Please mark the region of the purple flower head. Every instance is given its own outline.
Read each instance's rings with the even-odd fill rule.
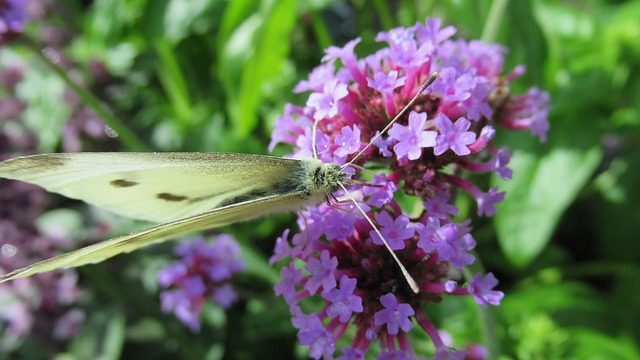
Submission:
[[[330,318],[339,318],[340,322],[344,323],[350,320],[351,316],[354,312],[359,313],[363,312],[362,299],[358,296],[353,294],[356,287],[357,280],[348,278],[345,274],[340,278],[340,287],[330,289],[322,294],[323,297],[332,304],[327,307],[327,313]]]
[[[398,77],[398,71],[391,71],[387,73],[379,71],[374,74],[374,79],[367,79],[367,82],[370,87],[381,93],[386,94],[390,94],[394,90],[399,87],[404,85],[406,78],[404,77]]]
[[[516,130],[530,129],[531,133],[539,137],[541,142],[546,142],[546,134],[549,128],[549,124],[547,118],[549,110],[549,94],[536,88],[531,88],[526,95],[511,97],[504,107],[504,112],[502,116],[501,123],[507,127]]]
[[[413,324],[409,318],[415,314],[415,312],[409,304],[402,304],[398,302],[395,295],[390,293],[380,297],[380,302],[385,308],[376,313],[374,322],[376,326],[381,326],[385,325],[389,334],[392,335],[397,335],[401,328],[405,333],[413,328]]]
[[[360,130],[357,126],[353,126],[353,129],[347,126],[342,129],[342,134],[336,136],[335,142],[338,147],[335,151],[334,154],[340,157],[345,157],[348,155],[356,153],[360,148],[361,144],[360,139]]]
[[[323,325],[319,317],[315,315],[304,315],[298,307],[296,317],[292,320],[293,326],[299,329],[298,338],[301,345],[305,345],[309,347],[309,356],[315,359],[326,358],[332,358],[335,351],[335,342],[331,333]]]
[[[4,42],[14,34],[22,32],[24,29],[24,25],[29,19],[26,10],[27,0],[2,0],[0,3],[0,43]]]
[[[376,139],[373,144],[379,149],[381,155],[385,157],[390,157],[394,154],[387,148],[394,142],[392,138],[385,139],[381,136],[377,137],[380,132],[381,131],[377,131],[373,138],[377,138]]]
[[[287,267],[283,267],[280,272],[281,281],[274,286],[274,290],[277,295],[283,295],[287,303],[291,304],[296,294],[296,290],[295,286],[301,282],[303,278],[301,270],[295,268],[294,262],[291,262]]]
[[[292,250],[289,245],[288,238],[291,229],[286,229],[281,237],[277,238],[274,249],[274,253],[269,260],[269,265],[272,266],[278,261],[286,257],[292,256]]]
[[[315,294],[321,285],[325,292],[336,287],[336,281],[334,273],[338,264],[337,258],[330,256],[329,252],[325,250],[321,254],[320,259],[314,258],[310,258],[305,268],[311,275],[310,279],[305,285],[305,289],[309,291],[311,294]]]
[[[449,203],[451,196],[449,192],[445,190],[441,190],[436,193],[436,195],[426,200],[424,205],[430,216],[442,219],[446,218],[450,215],[457,216],[459,212],[458,208],[454,205]]]
[[[392,350],[390,351],[385,351],[380,353],[376,359],[377,360],[411,360],[415,358],[406,352],[401,350]]]
[[[498,176],[504,180],[511,180],[512,176],[512,170],[506,166],[510,163],[511,153],[506,149],[503,148],[498,150],[494,157],[493,162],[493,170]]]
[[[470,282],[468,287],[469,291],[474,297],[477,303],[487,309],[488,304],[499,305],[504,296],[503,292],[499,291],[493,290],[498,284],[498,281],[492,273],[488,273],[483,279],[480,274],[476,274],[471,282]]]
[[[341,240],[345,239],[353,233],[353,227],[358,218],[355,215],[336,210],[333,210],[328,212],[325,216],[323,223],[325,223],[326,229],[325,229],[327,237],[330,240],[336,239]]]
[[[463,118],[458,119],[455,124],[445,115],[440,113],[434,122],[440,132],[440,133],[436,138],[436,144],[434,148],[434,155],[442,155],[446,150],[451,149],[459,156],[469,155],[471,152],[467,146],[475,141],[476,135],[472,131],[466,131],[470,128],[471,124],[467,119]]]
[[[422,153],[422,148],[428,147],[432,147],[436,145],[436,131],[424,131],[427,118],[427,113],[421,113],[411,112],[409,116],[409,123],[407,127],[399,124],[394,124],[389,131],[390,136],[399,142],[393,147],[399,160],[405,158],[412,160],[419,159]]]
[[[435,81],[432,88],[434,92],[442,94],[443,98],[448,101],[463,101],[470,98],[477,82],[475,76],[469,73],[461,73],[453,67],[448,67],[439,71],[438,79]]]
[[[162,307],[165,312],[172,312],[186,325],[193,331],[200,330],[199,317],[203,305],[206,300],[212,300],[224,308],[230,307],[237,298],[236,293],[228,282],[236,273],[243,271],[245,265],[240,258],[240,248],[233,237],[226,235],[219,235],[213,242],[207,243],[201,238],[179,244],[175,249],[175,254],[181,258],[174,263],[160,270],[157,275],[158,281],[161,287],[165,288],[160,295]]]
[[[367,186],[363,187],[363,195],[368,197],[367,203],[371,205],[379,208],[386,204],[390,203],[393,199],[393,195],[397,189],[397,186],[391,181],[389,181],[384,173],[383,173],[378,176],[375,176],[372,183],[370,184],[374,186]]]
[[[358,152],[353,164],[344,170],[352,178],[344,181],[348,194],[340,189],[331,195],[339,201],[305,208],[298,219],[299,232],[285,234],[278,240],[272,262],[290,258],[289,266],[281,270],[282,281],[274,288],[289,304],[300,343],[308,347],[310,357],[332,357],[334,352],[340,352],[343,359],[416,357],[408,331],[423,331],[434,341],[437,357],[464,357],[464,352],[446,352],[438,330],[424,310],[429,303],[440,302],[451,296],[471,296],[470,288],[458,285],[460,269],[476,261],[470,251],[476,246],[469,219],[453,220],[460,213],[455,205],[457,189],[464,190],[477,199],[479,212],[491,217],[504,194],[492,189],[485,193],[466,177],[470,173],[495,173],[509,178],[508,157],[496,143],[498,131],[529,129],[540,133],[544,127],[548,105],[538,112],[533,105],[544,105],[548,100],[546,93],[531,91],[524,95],[510,95],[510,83],[524,72],[521,67],[503,76],[503,48],[494,45],[451,38],[456,30],[452,27],[441,27],[441,20],[426,18],[426,23],[379,33],[376,40],[386,42],[385,47],[364,58],[358,58],[353,50],[360,39],[327,50],[326,64],[317,69],[295,89],[311,91],[305,107],[289,106],[278,120],[272,144],[282,142],[295,146],[289,156],[312,157],[316,148],[319,160],[343,165]],[[435,70],[440,76],[426,90],[421,88]],[[336,351],[335,344],[338,340],[351,345]],[[381,237],[394,249],[392,254],[382,245]],[[397,116],[387,133],[382,130]],[[311,128],[317,128],[315,145]],[[371,147],[365,139],[375,139]],[[493,159],[487,161],[487,153],[493,154]],[[299,310],[303,304],[308,316]]]
[[[361,350],[356,348],[356,349],[346,347],[342,349],[342,351],[343,355],[335,359],[338,360],[363,360],[365,359],[364,354]]]
[[[425,22],[425,25],[418,23],[414,26],[416,37],[419,43],[424,43],[426,42],[434,44],[439,44],[447,40],[456,33],[457,30],[452,26],[448,26],[441,30],[441,19],[437,18],[430,18],[428,17]]]
[[[300,93],[306,91],[322,91],[324,84],[328,78],[332,78],[334,76],[335,68],[332,61],[325,63],[320,65],[313,70],[310,74],[308,80],[303,80],[294,88],[293,93]]]
[[[505,192],[497,192],[499,188],[495,187],[490,189],[487,193],[483,193],[479,194],[476,198],[478,205],[478,215],[480,216],[484,214],[486,216],[491,216],[495,214],[497,210],[495,204],[504,201]]]
[[[315,110],[313,117],[316,120],[320,120],[326,117],[334,117],[338,112],[338,104],[340,100],[347,96],[348,93],[346,84],[339,83],[337,79],[335,79],[328,82],[324,85],[322,93],[314,93],[310,95],[307,105]]]
[[[7,352],[9,342],[23,342],[25,336],[32,336],[38,340],[52,343],[73,337],[80,327],[78,323],[84,316],[84,312],[75,306],[83,292],[78,283],[78,275],[74,269],[65,269],[0,284],[0,320],[3,337],[0,341],[0,345]],[[41,233],[36,224],[49,205],[45,191],[41,188],[25,183],[0,179],[0,250],[0,272],[4,274],[13,270],[27,266],[45,258],[50,258],[71,247],[72,243],[67,232],[57,232]],[[33,134],[16,123],[12,132],[6,127],[0,126],[0,159],[4,160],[10,157],[15,157],[16,153],[29,154],[35,151],[37,143]],[[10,79],[3,79],[9,81],[2,86],[15,86]]]
[[[409,220],[406,216],[400,215],[394,220],[387,212],[383,211],[376,218],[377,223],[380,225],[380,232],[393,250],[405,249],[405,245],[404,241],[412,237],[415,233],[415,229],[408,226]],[[382,241],[376,232],[372,230],[370,234],[375,244],[382,245]]]

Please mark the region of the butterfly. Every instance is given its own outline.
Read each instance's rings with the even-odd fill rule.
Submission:
[[[159,224],[50,258],[0,276],[0,283],[62,268],[70,268],[103,261],[116,255],[133,251],[145,246],[182,236],[189,233],[255,219],[277,212],[292,211],[330,199],[335,191],[343,189],[380,237],[402,271],[412,289],[417,292],[418,286],[399,260],[373,222],[347,190],[346,185],[353,184],[351,177],[345,170],[404,114],[414,104],[418,97],[438,76],[434,72],[414,97],[394,118],[389,124],[346,164],[324,163],[318,159],[314,149],[315,158],[294,159],[269,156],[231,153],[184,153],[180,152],[130,153],[71,153],[43,154],[14,158],[0,163],[0,177],[18,180],[38,185],[45,189],[107,209],[124,216],[153,221]]]

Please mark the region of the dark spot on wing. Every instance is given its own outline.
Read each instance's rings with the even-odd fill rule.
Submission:
[[[138,183],[138,182],[126,180],[127,179],[118,179],[110,182],[110,183],[113,187],[122,188],[131,187],[139,184]]]
[[[188,199],[188,197],[186,196],[179,195],[168,193],[160,193],[155,196],[158,198],[167,201],[174,202],[178,202],[183,201]]]

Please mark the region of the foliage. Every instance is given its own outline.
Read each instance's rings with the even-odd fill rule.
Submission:
[[[455,299],[424,309],[432,319],[452,336],[454,346],[481,343],[503,359],[640,359],[640,328],[639,245],[633,240],[640,217],[640,146],[640,21],[640,1],[576,0],[492,1],[306,1],[136,0],[38,1],[23,38],[0,45],[0,71],[19,69],[20,79],[13,88],[3,81],[0,93],[1,130],[35,137],[33,151],[222,151],[266,154],[271,128],[287,102],[303,104],[306,94],[292,94],[295,84],[319,64],[325,47],[359,37],[363,39],[356,52],[380,48],[374,40],[377,32],[424,21],[427,16],[441,17],[444,25],[456,25],[459,36],[499,43],[508,48],[505,70],[524,63],[528,72],[512,84],[514,94],[535,85],[550,92],[552,105],[547,143],[542,144],[525,133],[502,135],[495,141],[512,149],[513,180],[506,182],[495,176],[485,188],[497,186],[508,194],[492,220],[473,219],[477,256],[500,281],[498,288],[506,294],[501,306],[487,312],[468,299]],[[200,332],[192,332],[171,314],[162,313],[156,274],[173,259],[169,243],[78,270],[82,296],[72,305],[86,314],[80,332],[71,338],[57,339],[35,331],[3,346],[5,358],[115,359],[122,357],[209,359],[248,359],[276,353],[280,358],[306,358],[308,353],[298,345],[286,303],[272,294],[279,271],[266,265],[276,239],[295,220],[288,214],[223,229],[240,241],[246,270],[233,280],[240,300],[228,310],[205,303]],[[141,226],[74,202],[52,196],[38,228],[41,233],[63,232],[74,240],[97,240]],[[66,75],[98,97],[118,120],[114,125],[77,94],[31,50],[44,46]],[[469,198],[461,195],[456,202],[463,220],[476,211]],[[101,119],[119,134],[93,130]],[[431,346],[426,339],[420,353],[428,354]],[[24,111],[12,113],[17,101]],[[276,156],[291,150],[277,147]]]

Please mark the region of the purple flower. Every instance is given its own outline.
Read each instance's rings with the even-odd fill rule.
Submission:
[[[380,353],[376,359],[377,360],[411,360],[414,358],[409,354],[407,354],[407,352],[400,350],[392,350],[390,351],[384,351]]]
[[[326,117],[334,117],[338,112],[338,102],[342,99],[347,96],[348,93],[346,84],[338,83],[337,78],[328,82],[324,85],[322,93],[314,93],[310,95],[307,104],[309,107],[314,109],[313,118],[316,120],[320,120]]]
[[[205,300],[212,300],[224,308],[230,307],[237,298],[236,293],[228,282],[236,273],[243,271],[244,265],[240,258],[240,247],[230,235],[219,235],[213,242],[207,243],[201,238],[179,244],[175,249],[175,253],[180,257],[178,261],[160,270],[157,275],[159,284],[166,289],[161,292],[160,297],[163,311],[172,312],[186,325],[193,331],[198,331],[200,327],[199,316]]]
[[[412,237],[415,233],[415,229],[408,226],[409,220],[406,216],[400,215],[394,220],[388,213],[383,211],[378,215],[376,216],[376,220],[380,227],[380,231],[392,250],[397,250],[404,249],[405,247],[404,241]],[[373,230],[369,233],[374,243],[380,245],[384,244],[376,232]]]
[[[512,170],[506,166],[510,163],[511,153],[506,149],[499,149],[497,153],[495,154],[493,162],[493,170],[498,176],[504,180],[511,180],[512,176]]]
[[[26,13],[27,0],[0,0],[0,44],[9,38],[13,34],[22,32],[24,28],[24,23],[30,20]]]
[[[427,147],[431,147],[436,145],[436,131],[424,131],[427,118],[427,113],[421,113],[411,112],[409,116],[409,126],[404,126],[395,123],[389,131],[389,135],[399,142],[393,147],[399,160],[403,158],[407,158],[413,160],[419,159],[422,153],[422,148]]]
[[[289,245],[287,232],[278,241],[272,262],[291,257],[291,263],[281,271],[283,280],[274,288],[289,304],[300,343],[308,347],[310,357],[333,357],[336,341],[351,344],[341,349],[342,359],[373,358],[379,348],[378,358],[416,358],[408,331],[423,331],[433,340],[436,358],[462,358],[465,351],[449,352],[435,325],[424,310],[431,303],[444,301],[448,296],[471,296],[469,288],[457,284],[459,269],[476,261],[470,251],[476,246],[469,218],[455,224],[452,217],[459,215],[454,196],[460,188],[478,200],[478,212],[490,216],[504,194],[492,189],[485,193],[465,177],[467,173],[495,173],[509,178],[508,158],[495,143],[497,131],[527,129],[539,133],[545,132],[548,97],[545,93],[533,91],[496,101],[495,94],[509,94],[511,82],[524,72],[519,66],[511,74],[501,75],[504,49],[500,46],[449,38],[456,32],[453,27],[441,28],[441,20],[428,18],[425,23],[378,34],[377,39],[389,45],[359,60],[353,51],[358,39],[341,48],[333,47],[326,51],[325,63],[295,89],[312,91],[305,107],[288,106],[278,122],[272,143],[284,142],[294,146],[291,156],[313,156],[315,148],[321,161],[344,165],[349,156],[364,149],[351,167],[344,170],[354,177],[345,182],[351,195],[395,251],[390,255],[368,221],[341,190],[331,195],[341,200],[330,207],[324,203],[302,211],[297,223],[301,231],[294,234]],[[376,137],[415,95],[417,99],[397,120],[386,134]],[[440,74],[435,83],[424,91],[420,88],[435,70]],[[366,164],[377,166],[373,180],[363,184],[373,174],[365,170],[353,171]],[[374,138],[374,147],[366,147],[360,142]],[[410,276],[420,291],[414,293],[408,281]],[[317,128],[315,145],[312,140],[314,121]],[[487,152],[495,155],[491,161],[485,160]],[[393,258],[403,265],[404,273]],[[299,309],[303,305],[309,316]]]
[[[374,74],[374,79],[367,79],[367,82],[370,87],[383,94],[390,94],[394,90],[399,87],[404,85],[406,77],[398,77],[398,71],[390,71],[387,73],[379,71]]]
[[[299,93],[310,90],[317,91],[321,91],[325,83],[326,79],[331,78],[334,76],[335,69],[332,61],[327,63],[322,64],[315,68],[309,75],[309,80],[303,80],[294,88],[293,93]]]
[[[345,239],[353,233],[353,227],[357,219],[354,215],[349,213],[345,213],[337,210],[333,210],[328,212],[325,216],[326,235],[329,240],[337,239],[340,240]]]
[[[469,284],[468,289],[475,299],[478,304],[486,308],[488,307],[488,304],[499,305],[504,296],[503,292],[499,291],[493,290],[498,284],[498,281],[492,273],[488,273],[484,278],[478,273]]]
[[[330,257],[329,251],[324,250],[321,254],[320,259],[314,258],[310,258],[305,268],[311,275],[311,277],[305,285],[305,289],[308,290],[310,294],[315,294],[321,285],[325,292],[336,287],[336,280],[334,274],[338,264],[337,257]]]
[[[330,289],[322,294],[323,298],[332,304],[327,307],[327,313],[330,318],[339,318],[340,322],[345,323],[349,321],[353,312],[359,313],[363,312],[362,299],[358,296],[353,294],[356,287],[357,280],[348,278],[345,274],[340,278],[340,287]]]
[[[342,134],[336,136],[335,142],[338,147],[334,152],[334,154],[340,157],[345,157],[348,155],[353,154],[359,151],[361,145],[360,138],[361,133],[359,128],[354,125],[353,130],[347,126],[342,128]]]
[[[460,74],[454,67],[448,67],[440,70],[438,78],[434,83],[432,89],[435,92],[442,94],[444,99],[448,101],[464,101],[470,98],[473,90],[476,85],[476,77],[469,73],[464,73]]]
[[[309,356],[315,359],[320,359],[321,357],[332,358],[333,354],[335,351],[335,342],[331,333],[323,325],[320,319],[315,315],[304,315],[298,307],[296,317],[292,319],[293,326],[299,329],[298,338],[301,345],[305,345],[309,347]]]
[[[377,138],[374,142],[374,146],[376,146],[384,157],[390,157],[393,155],[391,151],[388,150],[388,148],[393,142],[392,138],[385,139],[381,136],[377,137],[380,131],[377,131],[373,138]]]
[[[347,347],[342,349],[342,351],[343,355],[335,359],[338,360],[364,360],[364,354],[361,350],[357,349],[353,349]]]
[[[409,318],[415,314],[415,312],[409,304],[400,304],[397,300],[395,295],[391,293],[381,296],[380,298],[380,302],[384,307],[384,309],[376,312],[374,316],[375,320],[374,321],[376,326],[381,326],[385,325],[389,334],[392,335],[397,335],[400,328],[405,332],[407,332],[413,328],[413,324]]]
[[[362,191],[364,196],[369,196],[367,203],[371,205],[379,208],[386,204],[390,203],[393,199],[393,195],[397,189],[397,187],[394,182],[389,181],[384,173],[383,173],[378,176],[374,176],[372,186],[365,186]]]
[[[281,281],[274,286],[274,290],[277,295],[283,295],[287,303],[291,304],[296,294],[296,290],[295,286],[300,283],[303,278],[301,270],[295,268],[295,264],[291,262],[288,267],[283,267],[280,272]]]
[[[434,155],[442,155],[446,150],[451,149],[459,156],[469,155],[471,152],[466,145],[472,144],[475,140],[476,136],[473,132],[467,131],[470,127],[471,123],[467,119],[463,118],[458,119],[454,124],[446,115],[439,113],[434,122],[440,132],[440,133],[436,138],[436,144],[434,148]]]
[[[426,200],[424,205],[430,216],[438,218],[443,219],[448,217],[448,215],[457,216],[459,212],[458,208],[454,205],[450,204],[449,202],[451,195],[449,192],[443,190],[437,192],[436,195]]]
[[[487,193],[480,193],[476,198],[478,205],[478,216],[484,215],[487,216],[491,216],[495,214],[497,210],[495,204],[504,201],[505,192],[497,192],[499,188],[495,187],[490,189]]]

